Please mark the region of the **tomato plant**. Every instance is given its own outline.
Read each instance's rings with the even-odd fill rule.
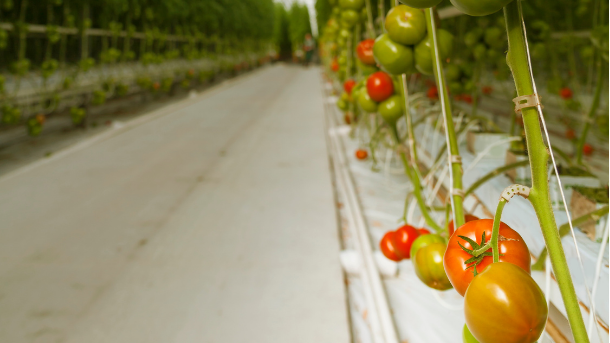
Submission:
[[[527,272],[513,264],[505,262],[498,262],[492,264],[474,278],[466,292],[464,302],[464,309],[465,317],[468,328],[474,337],[481,343],[532,343],[537,341],[544,329],[548,314],[548,310],[544,294],[540,288]]]
[[[405,45],[412,45],[416,44],[422,40],[426,34],[426,23],[424,14],[421,10],[404,5],[398,5],[391,9],[388,13],[385,20],[385,28],[390,39],[395,42]]]
[[[457,292],[464,295],[469,285],[475,276],[483,271],[492,263],[491,248],[477,257],[473,257],[472,251],[483,247],[491,237],[493,224],[493,219],[482,219],[465,223],[450,237],[444,259],[444,265],[448,276]],[[531,259],[527,246],[520,235],[501,221],[499,228],[499,241],[498,245],[500,254],[499,260],[517,265],[529,274]]]
[[[373,54],[373,48],[375,41],[374,39],[367,39],[362,41],[357,45],[356,50],[356,54],[359,60],[363,63],[367,65],[375,65],[375,60]]]
[[[356,149],[355,155],[357,159],[362,160],[366,159],[368,157],[368,153],[367,151],[362,149],[358,149],[357,151]]]
[[[366,86],[367,92],[370,97],[373,101],[379,102],[388,99],[394,92],[394,86],[391,77],[386,73],[382,71],[371,74],[367,80]]]
[[[419,237],[420,233],[417,229],[412,226],[408,225],[404,225],[396,230],[393,239],[394,247],[397,254],[399,256],[403,259],[409,259],[411,247],[414,241]]]
[[[399,256],[396,252],[394,245],[394,237],[395,231],[388,231],[382,238],[379,243],[381,251],[385,257],[393,261],[398,262],[402,259]]]

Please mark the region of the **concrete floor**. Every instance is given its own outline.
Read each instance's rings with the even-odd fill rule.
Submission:
[[[339,343],[350,341],[343,279],[338,259],[339,243],[324,135],[322,94],[319,70],[274,65],[138,119],[127,127],[97,136],[78,147],[0,178],[0,342],[124,343],[175,342]]]

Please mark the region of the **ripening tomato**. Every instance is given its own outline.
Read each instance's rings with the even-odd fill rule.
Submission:
[[[368,157],[368,153],[367,151],[362,149],[358,149],[357,151],[356,149],[355,155],[357,159],[362,160],[366,159]]]
[[[395,233],[394,231],[388,231],[383,237],[380,242],[379,245],[380,245],[380,249],[384,256],[389,259],[398,263],[401,259],[396,252],[395,248],[393,244],[393,237]]]
[[[427,93],[427,97],[430,99],[438,99],[438,88],[435,86],[431,86],[433,87],[428,88]]]
[[[445,241],[440,235],[434,234],[424,234],[417,237],[411,246],[410,254],[411,256],[415,256],[417,252],[418,249],[431,244],[434,243],[445,243]]]
[[[338,71],[340,67],[337,58],[334,58],[331,63],[330,66],[332,71],[336,72]]]
[[[351,94],[352,90],[356,84],[356,83],[353,79],[349,79],[345,81],[343,86],[345,91],[349,94]]]
[[[593,154],[594,149],[590,144],[586,143],[583,147],[583,153],[585,156],[589,156]]]
[[[403,259],[410,259],[410,250],[413,243],[417,238],[420,234],[418,230],[412,226],[408,225],[404,225],[395,231],[393,238],[393,244],[397,255]]]
[[[471,16],[485,16],[499,11],[513,0],[450,0],[453,5],[459,10],[464,13]]]
[[[46,116],[43,114],[39,114],[35,116],[36,122],[37,120],[38,124],[43,125],[46,119]]]
[[[444,265],[448,276],[457,292],[464,295],[469,285],[475,276],[474,272],[481,273],[492,263],[491,248],[485,254],[489,256],[480,255],[480,260],[472,263],[466,264],[465,262],[473,257],[472,255],[462,249],[461,244],[464,248],[472,250],[482,246],[490,240],[492,232],[493,223],[493,219],[482,219],[468,222],[463,225],[450,237],[444,259]],[[500,255],[499,260],[517,265],[530,274],[531,258],[526,244],[521,236],[507,225],[501,221],[499,229],[499,241],[498,243]],[[469,240],[476,243],[477,246],[473,246]],[[465,236],[468,240],[461,238]],[[485,237],[485,242],[481,239]]]
[[[380,102],[385,100],[391,96],[394,92],[394,88],[392,78],[385,72],[380,71],[370,75],[367,81],[366,85],[367,91],[370,97],[373,101]]]
[[[362,41],[357,45],[356,49],[356,53],[359,60],[363,63],[367,65],[375,65],[376,63],[373,54],[373,46],[376,40],[372,39],[367,39]]]
[[[424,246],[419,247],[415,252],[411,259],[417,276],[423,283],[432,288],[439,290],[446,290],[452,288],[452,286],[443,267],[443,257],[446,247],[445,243],[435,242]],[[420,237],[435,236],[433,235],[426,235]]]
[[[462,94],[461,96],[461,100],[462,100],[467,103],[470,104],[472,104],[473,100],[472,96],[469,94]]]
[[[483,86],[482,89],[482,93],[488,95],[492,93],[493,92],[493,88],[490,86]]]
[[[451,220],[448,225],[449,236],[450,238],[453,234],[455,229],[454,226],[454,222],[455,221]],[[465,216],[465,223],[476,220],[477,220],[481,219],[473,215],[467,214]]]
[[[566,138],[567,138],[571,140],[575,138],[576,136],[575,131],[572,129],[567,129],[565,134]]]
[[[491,264],[472,281],[466,292],[464,302],[464,313],[468,328],[474,337],[481,343],[535,343],[543,332],[548,317],[548,308],[543,292],[531,276],[522,269],[510,263],[504,262],[499,262]]]
[[[571,89],[567,87],[563,87],[565,88],[560,89],[559,93],[562,98],[567,100],[572,98],[573,94]]]

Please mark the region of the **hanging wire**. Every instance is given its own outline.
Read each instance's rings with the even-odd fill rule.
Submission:
[[[541,105],[539,103],[536,107],[548,145],[549,152],[557,180],[559,188],[571,233],[574,243],[576,254],[582,274],[583,280],[591,311],[595,317],[597,316],[594,303],[588,285],[580,251],[573,226],[572,221],[559,175],[549,135],[544,117],[542,111]],[[525,50],[528,61],[528,68],[533,88],[535,95],[537,91],[533,74],[531,67],[531,61],[525,23],[523,17],[521,4],[521,0],[518,0],[518,9],[522,27],[524,34]],[[597,325],[596,327],[598,335],[601,339],[602,335],[599,331],[599,327]]]

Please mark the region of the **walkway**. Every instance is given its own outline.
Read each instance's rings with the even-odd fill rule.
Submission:
[[[42,162],[0,178],[0,342],[125,343],[301,342],[308,343],[347,343],[349,339],[344,283],[338,257],[340,246],[324,134],[322,94],[319,69],[279,66],[259,70],[199,95],[136,119],[121,129],[108,131]]]

